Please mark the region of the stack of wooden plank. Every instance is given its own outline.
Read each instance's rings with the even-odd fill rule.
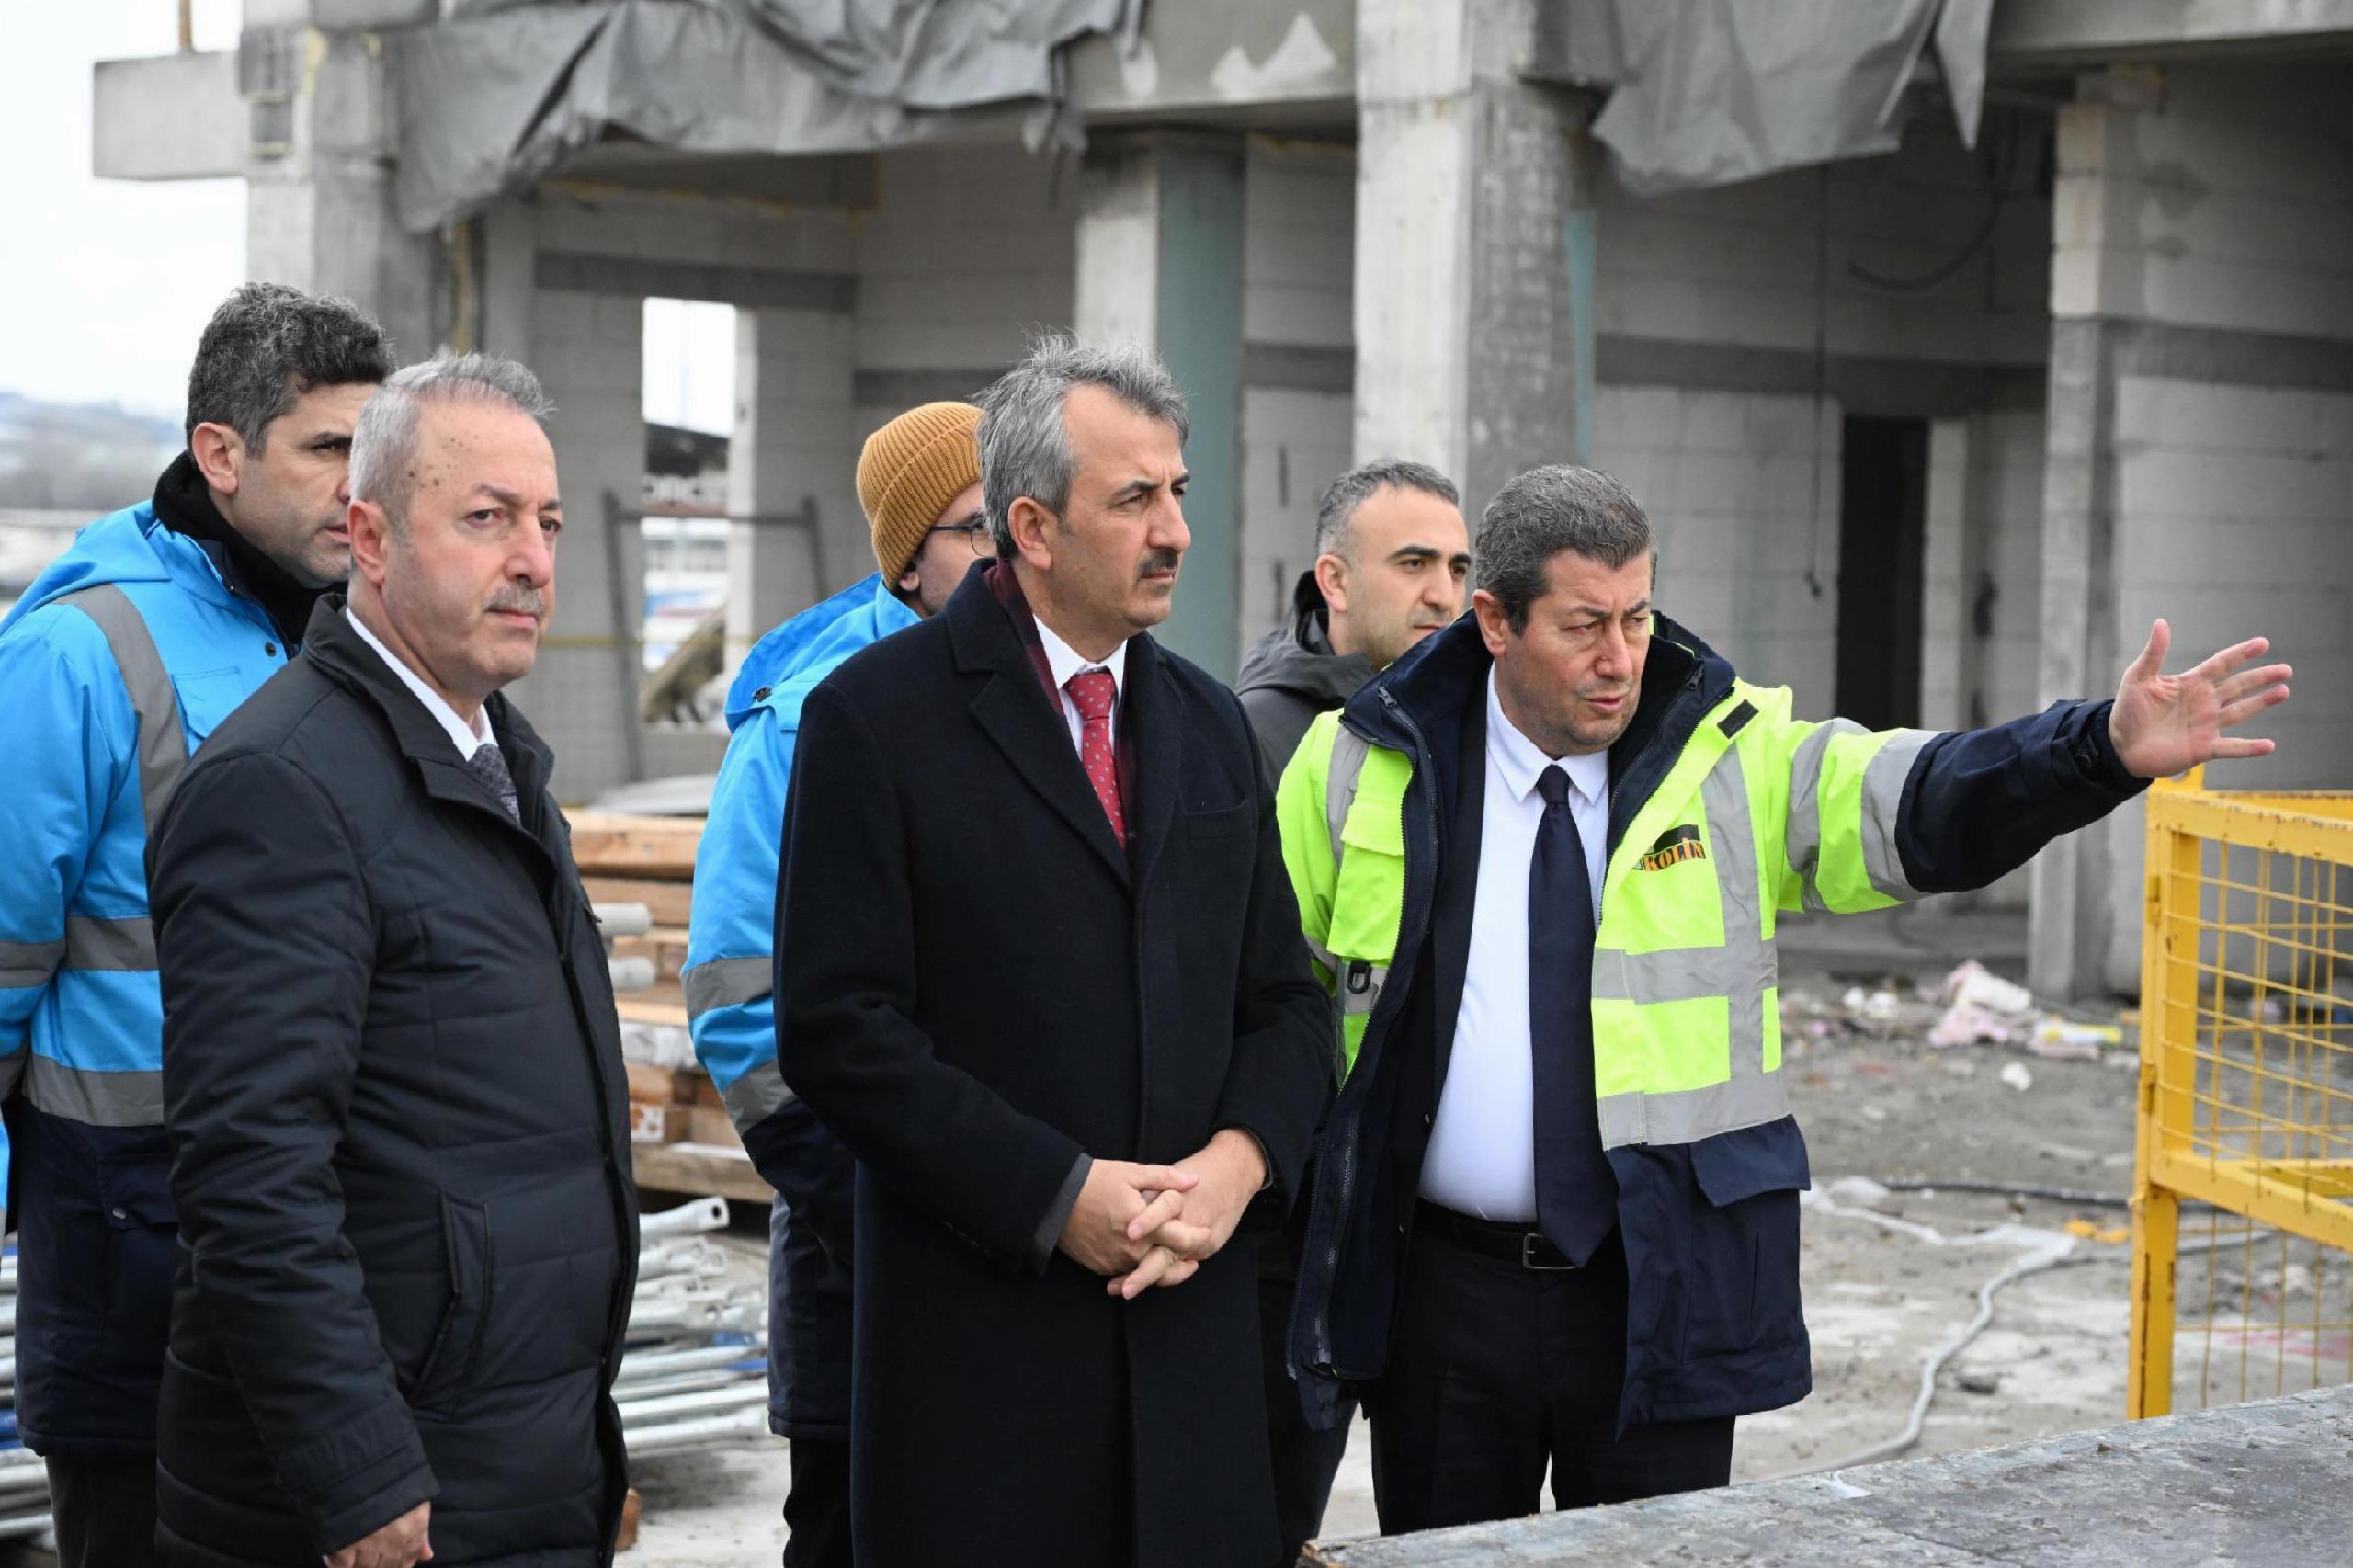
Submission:
[[[617,927],[608,941],[617,974],[651,975],[651,984],[617,992],[624,1054],[629,1066],[635,1173],[640,1188],[660,1192],[710,1194],[765,1203],[771,1194],[744,1153],[715,1087],[694,1057],[679,977],[685,962],[695,856],[703,821],[581,812],[571,818],[572,846],[589,900],[602,908],[642,906],[648,917],[642,929]]]

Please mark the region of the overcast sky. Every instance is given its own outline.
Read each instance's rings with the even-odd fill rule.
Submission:
[[[9,214],[0,233],[0,389],[56,401],[107,403],[176,419],[181,417],[188,360],[206,319],[222,297],[245,277],[243,181],[137,183],[98,180],[91,172],[91,67],[99,60],[169,52],[176,47],[177,0],[0,0],[0,143],[15,152],[8,169]],[[724,433],[733,415],[733,325],[727,307],[667,304],[647,312],[647,417]],[[242,0],[194,0],[196,43],[200,50],[234,48]]]

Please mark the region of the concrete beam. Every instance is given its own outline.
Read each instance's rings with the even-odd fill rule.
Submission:
[[[2268,1568],[2317,1568],[2342,1563],[2353,1519],[2353,1490],[2343,1484],[2349,1434],[2353,1434],[2353,1389],[2336,1388],[2228,1408],[2131,1423],[2001,1447],[1841,1471],[1832,1475],[1756,1483],[1633,1504],[1547,1513],[1495,1524],[1322,1546],[1320,1560],[1343,1568],[1535,1568],[1597,1563],[1724,1562],[1749,1568],[2002,1568],[2025,1563],[2135,1568],[2153,1563],[2263,1563]]]
[[[2029,72],[2111,62],[2275,54],[2308,58],[2315,48],[2353,49],[2353,0],[1999,0],[1993,16],[1988,43],[1989,62],[1995,72]]]
[[[629,256],[542,250],[536,259],[536,281],[542,290],[713,301],[750,310],[808,310],[847,312],[856,309],[857,279],[855,274],[742,266],[682,265]]]
[[[440,0],[244,0],[244,24],[247,28],[275,27],[311,27],[333,30],[364,29],[415,25],[438,20],[441,13]]]
[[[1097,35],[1079,41],[1068,52],[1073,101],[1090,121],[1103,123],[1185,116],[1214,119],[1225,111],[1263,122],[1266,109],[1322,111],[1336,123],[1345,123],[1356,84],[1354,0],[1299,0],[1265,4],[1149,5],[1133,51],[1123,53],[1116,39]]]
[[[237,85],[237,59],[233,51],[191,52],[97,62],[93,83],[93,172],[101,178],[149,181],[233,177],[244,173],[249,115]]]

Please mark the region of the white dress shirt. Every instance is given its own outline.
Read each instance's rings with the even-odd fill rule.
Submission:
[[[1108,670],[1114,681],[1115,701],[1111,721],[1110,741],[1116,747],[1119,723],[1119,699],[1124,697],[1124,665],[1129,644],[1123,640],[1107,659],[1093,662],[1081,655],[1040,619],[1035,623],[1040,638],[1074,749],[1083,749],[1083,718],[1067,687],[1073,676],[1091,669]]]
[[[1493,1221],[1533,1222],[1537,1216],[1534,1155],[1534,1100],[1529,987],[1529,893],[1534,844],[1545,806],[1536,784],[1544,768],[1554,763],[1508,721],[1497,697],[1491,670],[1486,691],[1485,785],[1472,926],[1450,1057],[1420,1176],[1420,1196],[1450,1210]],[[1606,753],[1558,759],[1570,782],[1569,804],[1584,847],[1597,927],[1608,830],[1608,773]]]
[[[478,707],[472,725],[459,716],[454,708],[385,644],[347,605],[345,616],[362,639],[384,662],[444,729],[461,759],[470,759],[482,744],[494,744],[494,737],[484,708]]]

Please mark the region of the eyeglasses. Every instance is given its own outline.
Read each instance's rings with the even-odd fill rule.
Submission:
[[[996,551],[989,525],[983,514],[975,513],[961,523],[938,525],[927,530],[925,538],[942,533],[961,535],[975,558],[993,558]]]

